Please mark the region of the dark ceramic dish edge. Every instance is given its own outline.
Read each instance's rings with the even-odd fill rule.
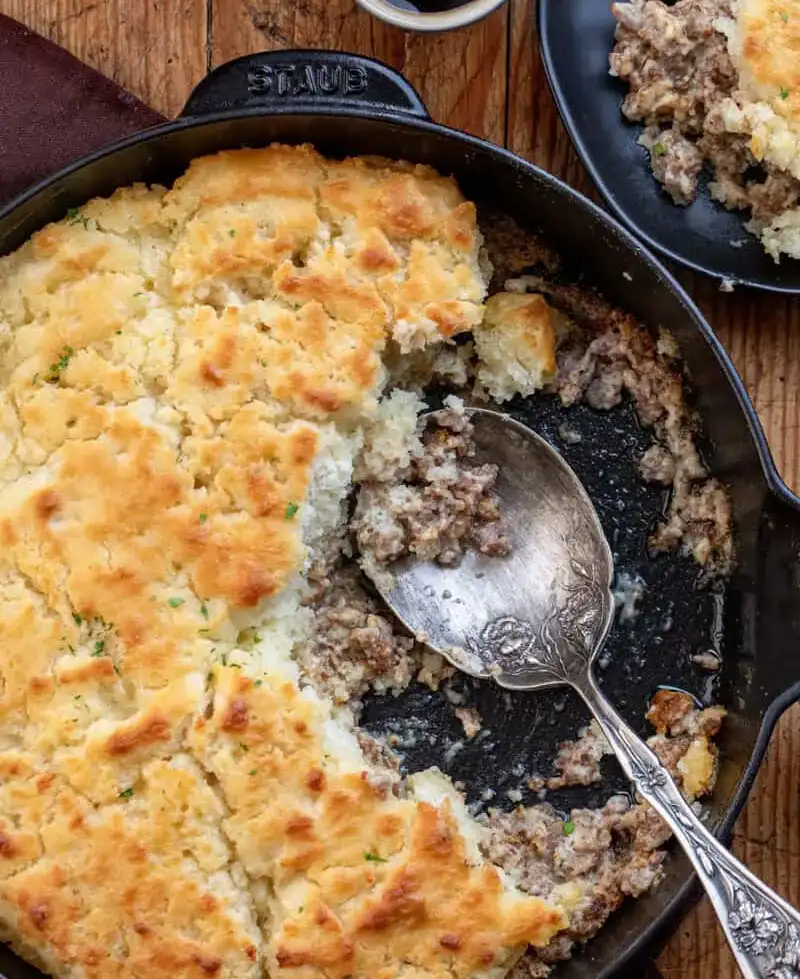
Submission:
[[[642,127],[625,121],[621,109],[623,94],[622,86],[611,96],[604,90],[609,82],[608,72],[588,97],[584,86],[579,93],[568,94],[564,77],[568,67],[557,62],[565,44],[564,30],[551,25],[552,0],[538,0],[538,33],[545,72],[558,112],[575,150],[605,203],[621,222],[649,247],[667,259],[694,271],[734,285],[789,295],[800,293],[800,260],[784,259],[779,266],[766,255],[757,239],[744,229],[746,218],[739,212],[729,212],[709,198],[707,187],[702,179],[697,202],[691,206],[703,210],[698,223],[712,222],[716,227],[712,246],[720,248],[719,242],[733,233],[746,247],[741,259],[751,264],[748,269],[726,267],[726,260],[738,265],[740,256],[718,254],[699,260],[688,256],[680,247],[681,236],[696,236],[686,215],[687,209],[671,202],[650,173],[645,151],[635,144]],[[614,102],[614,130],[610,139],[605,129],[604,151],[609,154],[608,162],[597,162],[603,154],[590,148],[577,117],[579,104],[590,107],[600,100],[603,108],[610,97]],[[625,191],[620,174],[638,186],[637,204],[646,218],[637,217],[632,208],[619,203]],[[592,29],[591,43],[602,44],[606,66],[611,46],[605,39],[596,38]],[[671,238],[678,241],[677,245],[659,237],[658,229],[673,228]],[[588,40],[584,35],[573,32],[571,48]],[[570,16],[578,16],[573,6]],[[562,8],[557,15],[567,16]],[[611,124],[604,115],[604,124]]]
[[[502,148],[431,121],[416,91],[390,68],[370,59],[330,52],[292,51],[247,56],[219,67],[197,86],[180,118],[117,141],[41,181],[0,210],[0,255],[17,247],[42,225],[89,198],[76,175],[111,157],[171,135],[209,126],[291,115],[304,124],[310,117],[388,122],[399,131],[420,131],[455,141],[467,151],[490,157],[511,175],[516,172],[565,199],[629,250],[630,257],[652,274],[659,289],[671,294],[681,307],[689,328],[702,339],[719,367],[744,421],[751,450],[755,450],[768,499],[764,507],[774,506],[784,522],[789,557],[781,556],[783,568],[793,584],[800,577],[796,549],[800,544],[800,499],[791,492],[778,475],[756,412],[725,349],[692,301],[666,268],[617,221],[559,179]],[[790,684],[762,676],[763,706],[750,753],[714,831],[722,838],[728,838],[761,763],[773,728],[782,711],[800,697],[800,662]],[[655,917],[630,940],[613,961],[601,963],[591,975],[604,979],[631,965],[663,939],[697,885],[689,876]],[[279,91],[280,72],[298,74],[310,69],[331,73],[340,68],[339,90],[331,93]],[[8,979],[26,979],[36,971],[9,952],[2,952],[0,965]],[[124,170],[100,181],[89,179],[97,194],[108,192],[99,183],[117,187],[127,181]],[[800,635],[800,615],[785,626],[793,638]],[[341,90],[348,75],[356,91]],[[640,964],[632,975],[642,976],[644,967]],[[779,595],[779,602],[795,595]]]

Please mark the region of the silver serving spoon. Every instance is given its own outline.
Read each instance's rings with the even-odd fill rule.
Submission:
[[[598,687],[590,666],[602,648],[615,612],[610,588],[613,574],[612,555],[592,503],[572,469],[545,440],[505,415],[482,409],[467,409],[475,426],[476,461],[497,463],[500,473],[494,490],[513,543],[512,554],[499,560],[468,552],[457,568],[443,567],[433,563],[405,560],[390,566],[390,575],[376,576],[375,584],[391,608],[410,631],[460,669],[476,677],[493,678],[500,686],[514,690],[533,690],[564,684],[572,686],[587,703],[635,789],[664,819],[688,855],[707,892],[744,977],[800,978],[800,914],[756,877],[712,836],[684,799],[664,765],[615,710]]]

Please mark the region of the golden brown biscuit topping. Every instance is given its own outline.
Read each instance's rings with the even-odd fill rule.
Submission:
[[[171,189],[132,187],[73,212],[0,262],[0,912],[3,935],[50,973],[77,979],[129,976],[254,977],[262,974],[370,979],[399,976],[410,962],[419,977],[471,976],[509,967],[529,941],[544,942],[563,924],[560,910],[516,892],[468,841],[459,801],[398,799],[376,782],[353,737],[299,681],[288,652],[305,633],[297,591],[310,546],[335,529],[363,425],[372,416],[386,380],[386,351],[422,349],[476,325],[486,287],[479,266],[475,211],[452,182],[428,169],[376,159],[328,162],[309,147],[270,147],[197,159]]]

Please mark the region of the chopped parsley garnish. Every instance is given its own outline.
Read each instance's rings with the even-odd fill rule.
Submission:
[[[209,615],[207,607],[203,601],[200,606],[200,612],[202,616],[206,619],[208,619]]]
[[[104,654],[105,650],[105,640],[99,640],[95,642],[93,653],[89,654],[93,657],[98,657]]]
[[[177,608],[185,603],[185,599],[180,597],[172,597],[168,599],[168,604],[173,608]]]
[[[62,350],[59,360],[55,363],[50,365],[49,371],[45,379],[49,383],[57,383],[62,373],[67,367],[71,357],[74,353],[74,349],[70,345],[65,345]]]
[[[79,208],[73,207],[67,210],[67,218],[69,219],[69,223],[73,225],[82,224],[88,229],[89,225],[89,219],[81,214]]]
[[[203,524],[205,523],[208,517],[209,516],[205,513],[200,513],[198,518],[200,523]]]
[[[565,836],[569,836],[573,833],[575,829],[575,825],[573,821],[569,820],[563,823],[563,832]]]
[[[779,15],[781,19],[784,23],[788,23],[789,19],[789,17],[788,13],[784,11],[779,11]]]
[[[239,743],[239,747],[242,752],[245,753],[249,751],[249,746],[243,743]]]
[[[74,700],[79,701],[82,699],[80,694],[76,694],[75,696],[74,694]]]
[[[232,238],[236,236],[236,229],[230,229],[229,232],[229,236]]]
[[[254,769],[247,773],[251,776],[255,776],[257,773],[257,769]]]
[[[382,858],[377,854],[373,852],[366,852],[364,855],[364,859],[368,861],[384,863],[389,861],[386,858]]]
[[[292,502],[287,504],[285,512],[285,519],[290,520],[295,516],[299,509],[299,504]]]
[[[35,385],[38,384],[39,374],[38,372],[33,375],[32,383]]]
[[[227,666],[227,653],[223,652],[221,656],[221,662],[223,666]]]
[[[789,96],[789,90],[781,86],[780,90],[779,95],[782,100],[786,100]]]
[[[214,678],[214,676],[213,672],[208,672],[206,678],[206,687],[210,686],[213,682]]]
[[[127,799],[132,797],[134,793],[134,789],[131,787],[125,789],[118,794],[118,798],[123,799]]]
[[[263,685],[263,680],[261,679],[257,679],[254,683],[254,687],[259,687]]]
[[[652,148],[654,155],[658,156],[662,156],[666,154],[667,150],[665,145],[661,142],[656,142]]]
[[[73,612],[72,617],[76,625],[80,626],[82,623],[82,617],[77,612]]]

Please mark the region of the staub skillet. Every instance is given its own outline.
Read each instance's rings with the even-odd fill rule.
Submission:
[[[613,628],[603,683],[614,704],[641,730],[644,707],[658,684],[671,683],[729,707],[718,784],[708,808],[708,820],[721,836],[728,834],[750,788],[777,718],[800,694],[800,502],[778,477],[753,408],[724,350],[692,302],[665,269],[614,220],[557,179],[501,149],[431,121],[415,91],[399,76],[378,62],[342,54],[304,51],[254,55],[220,66],[197,87],[179,119],[124,140],[73,165],[29,191],[0,212],[0,254],[13,250],[46,222],[63,217],[67,209],[136,181],[168,183],[195,157],[226,148],[310,141],[328,155],[379,154],[427,163],[458,179],[466,195],[483,207],[511,214],[525,230],[538,233],[563,259],[566,276],[598,287],[610,302],[631,312],[650,328],[666,327],[678,338],[707,440],[704,453],[713,471],[730,486],[735,508],[738,566],[724,593],[696,587],[697,568],[680,558],[646,559],[646,536],[663,511],[664,495],[637,480],[634,463],[651,436],[639,428],[629,404],[603,414],[578,406],[568,419],[585,437],[564,442],[562,409],[550,398],[512,406],[511,412],[553,441],[577,471],[598,508],[618,566],[645,578],[648,596],[636,621]],[[403,717],[425,718],[427,736],[409,745],[405,761],[411,769],[438,763],[466,784],[473,800],[491,785],[500,803],[513,772],[547,769],[555,743],[586,723],[581,707],[558,690],[499,703],[493,688],[475,687],[465,692],[478,704],[493,735],[458,753],[451,765],[440,750],[453,719],[438,701],[419,690],[368,705],[363,723],[378,730],[396,729]],[[623,907],[584,951],[560,967],[559,975],[573,979],[644,973],[643,956],[653,953],[693,889],[688,861],[674,853],[667,862],[665,879],[653,893]],[[611,790],[625,789],[611,765],[603,788],[567,792],[551,801],[562,808],[597,803]],[[712,679],[690,663],[691,653],[710,646],[721,651],[724,666]],[[2,948],[0,970],[10,979],[29,979],[36,971]]]

